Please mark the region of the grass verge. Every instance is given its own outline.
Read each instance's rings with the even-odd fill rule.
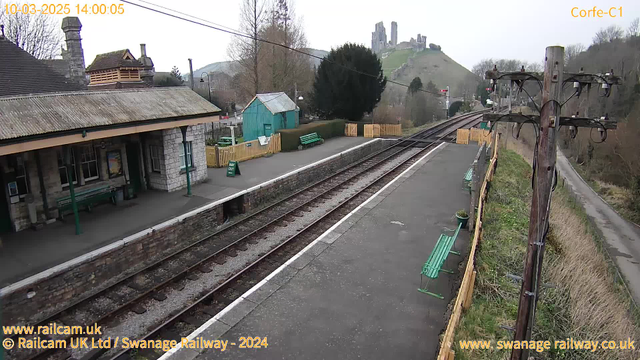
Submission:
[[[590,186],[597,193],[623,217],[628,220],[637,224],[640,224],[640,213],[632,211],[629,207],[629,199],[633,198],[630,189],[605,182],[599,180],[590,174],[583,165],[576,163],[574,159],[569,158],[571,165]]]
[[[563,340],[571,337],[576,340],[618,341],[637,338],[638,330],[628,296],[616,281],[615,271],[606,260],[598,237],[581,207],[575,202],[566,189],[558,187],[553,196],[550,228],[544,258],[542,282],[553,284],[540,290],[533,340]],[[515,151],[502,150],[499,155],[498,167],[487,199],[483,223],[483,240],[480,244],[476,259],[477,274],[472,306],[464,315],[457,330],[455,343],[456,359],[507,359],[511,351],[495,349],[497,340],[512,340],[514,334],[501,326],[513,326],[517,312],[520,283],[507,278],[507,274],[522,275],[527,240],[529,211],[531,196],[531,166]],[[533,351],[529,354],[537,359],[638,359],[639,350],[567,350],[555,349],[539,352]],[[492,340],[494,348],[485,350],[461,350],[458,340]]]

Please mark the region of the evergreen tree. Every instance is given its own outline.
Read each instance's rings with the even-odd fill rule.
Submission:
[[[183,83],[182,76],[179,70],[176,66],[173,66],[171,71],[170,74],[173,78],[177,79],[180,83],[181,84]]]
[[[356,121],[362,119],[365,112],[372,112],[374,107],[380,100],[387,81],[383,74],[381,61],[371,50],[361,45],[347,43],[339,48],[332,50],[320,64],[317,70],[313,87],[312,103],[316,112],[323,117],[338,117]]]

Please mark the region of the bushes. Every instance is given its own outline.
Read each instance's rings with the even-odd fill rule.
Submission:
[[[297,148],[300,143],[299,137],[305,135],[315,132],[322,138],[327,139],[333,137],[344,135],[345,121],[343,120],[329,120],[327,121],[318,121],[307,124],[301,125],[297,128],[293,129],[283,129],[278,131],[282,136],[281,141],[282,151],[290,151],[297,150]]]

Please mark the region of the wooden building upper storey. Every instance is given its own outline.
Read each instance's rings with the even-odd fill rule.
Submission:
[[[134,57],[128,49],[116,51],[97,55],[93,62],[86,68],[86,73],[90,76],[89,88],[112,89],[145,87],[146,85],[141,76],[145,69],[145,65]]]

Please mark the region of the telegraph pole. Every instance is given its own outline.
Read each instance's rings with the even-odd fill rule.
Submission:
[[[529,340],[534,321],[535,309],[537,303],[545,243],[545,236],[548,229],[551,198],[556,161],[556,126],[559,121],[560,104],[562,93],[564,48],[557,46],[553,46],[546,49],[542,99],[540,111],[540,133],[538,141],[538,147],[529,225],[527,253],[525,260],[523,279],[519,301],[518,313],[516,321],[514,341],[520,341]],[[528,358],[528,350],[514,349],[511,355],[511,360],[520,360]]]
[[[604,91],[603,96],[608,97],[611,93],[611,85],[619,85],[622,80],[611,72],[603,74],[563,73],[564,48],[558,46],[546,47],[544,74],[527,73],[523,67],[520,72],[500,73],[496,67],[491,71],[487,71],[486,78],[492,80],[495,87],[494,96],[498,97],[497,109],[499,109],[501,88],[498,84],[498,80],[511,80],[509,91],[515,83],[521,92],[526,81],[533,80],[542,83],[542,101],[539,108],[540,115],[526,115],[512,112],[483,114],[484,121],[519,123],[519,127],[526,123],[532,123],[537,131],[537,151],[534,164],[533,187],[527,248],[514,336],[514,341],[521,342],[530,340],[535,321],[535,317],[541,279],[546,234],[549,228],[549,217],[551,205],[551,196],[555,182],[556,164],[556,130],[561,126],[567,126],[571,131],[577,133],[577,128],[598,128],[602,142],[606,139],[606,129],[617,129],[616,120],[610,121],[607,117],[595,118],[573,116],[569,117],[561,116],[561,107],[575,95],[578,99],[583,89],[587,88],[587,97],[592,84],[598,84]],[[529,353],[528,349],[513,349],[509,360],[527,360]],[[575,91],[566,101],[562,101],[564,83],[573,83]]]

